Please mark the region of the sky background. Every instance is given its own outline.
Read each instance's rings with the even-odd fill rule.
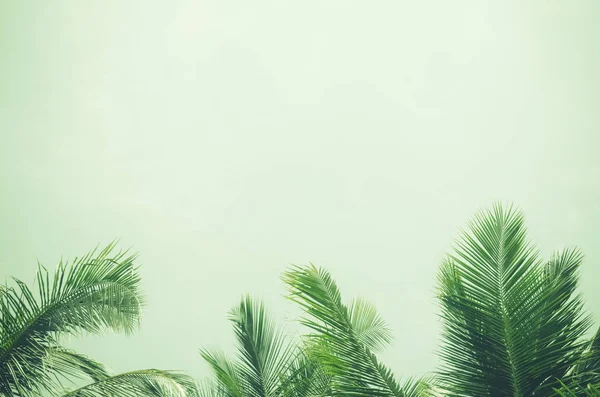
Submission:
[[[435,369],[439,327],[435,298],[436,269],[451,243],[473,213],[497,200],[514,203],[524,211],[531,237],[546,257],[554,250],[577,244],[586,254],[580,287],[596,320],[600,320],[600,244],[600,76],[600,2],[593,0],[563,1],[379,1],[317,0],[25,1],[0,0],[0,280],[13,275],[32,282],[37,260],[49,267],[120,237],[121,246],[139,251],[143,284],[148,300],[141,329],[130,337],[109,334],[69,342],[117,371],[153,367],[184,370],[199,378],[209,374],[198,353],[199,347],[220,347],[231,353],[234,336],[226,314],[245,292],[263,297],[280,323],[287,324],[299,314],[285,298],[280,275],[289,265],[313,263],[330,269],[347,300],[359,296],[372,300],[393,329],[396,340],[382,357],[399,376],[418,375]]]

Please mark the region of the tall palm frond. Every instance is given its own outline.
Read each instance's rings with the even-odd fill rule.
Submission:
[[[152,369],[138,370],[124,373],[99,379],[95,382],[71,391],[64,393],[61,397],[104,397],[108,396],[131,397],[148,397],[152,396],[163,397],[195,397],[197,394],[196,384],[191,378],[186,375],[175,372]]]
[[[275,324],[273,320],[266,310],[262,302],[246,296],[230,312],[230,320],[233,324],[238,346],[238,356],[235,361],[229,361],[222,353],[203,349],[201,354],[211,367],[216,377],[219,393],[226,392],[228,396],[237,397],[268,397],[281,396],[281,383],[282,375],[286,373],[294,356],[295,346],[287,341],[284,334]]]
[[[106,328],[129,333],[137,327],[141,312],[142,300],[139,284],[140,279],[134,263],[135,256],[124,252],[114,253],[114,243],[97,253],[92,252],[70,264],[61,262],[53,276],[43,267],[39,265],[36,279],[37,289],[33,290],[20,280],[14,279],[14,286],[4,286],[0,295],[0,395],[11,396],[26,396],[33,393],[39,395],[42,389],[52,389],[54,380],[47,370],[47,356],[58,344],[56,338],[62,334],[75,334],[83,332],[98,332]],[[57,369],[65,369],[66,361]]]
[[[303,324],[317,333],[312,336],[316,339],[312,353],[331,378],[331,388],[333,396],[414,396],[424,392],[422,387],[414,388],[412,384],[400,386],[389,369],[379,362],[372,350],[380,348],[388,343],[391,337],[384,322],[376,313],[372,305],[359,301],[348,307],[342,301],[339,289],[328,272],[311,265],[306,267],[294,267],[283,275],[283,280],[289,287],[290,299],[300,305],[307,315],[300,320]]]
[[[439,297],[442,307],[441,316],[444,324],[443,343],[440,354],[444,364],[440,377],[448,395],[475,397],[517,397],[554,395],[553,388],[559,387],[558,380],[568,376],[578,361],[583,348],[580,338],[590,326],[590,318],[583,314],[581,297],[575,293],[579,266],[583,256],[574,248],[556,255],[545,265],[527,238],[522,214],[514,209],[495,205],[492,210],[478,214],[470,224],[470,231],[463,233],[453,252],[442,265],[439,274]]]

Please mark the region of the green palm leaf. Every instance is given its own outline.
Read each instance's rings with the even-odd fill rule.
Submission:
[[[62,397],[105,397],[109,396],[130,397],[145,397],[149,396],[166,397],[184,397],[197,395],[196,385],[192,379],[185,375],[175,372],[152,369],[138,370],[104,378],[82,387],[63,394]]]
[[[245,397],[247,387],[244,380],[239,373],[237,365],[229,360],[222,352],[214,350],[201,349],[200,353],[203,358],[208,364],[213,372],[216,380],[214,384],[205,385],[202,390],[207,395],[224,395],[230,397]]]
[[[394,378],[390,370],[380,363],[372,352],[371,348],[380,348],[389,342],[390,336],[384,322],[375,312],[371,305],[356,301],[350,308],[343,304],[340,292],[330,274],[326,271],[312,265],[307,267],[295,267],[284,274],[283,279],[290,289],[290,299],[300,305],[307,315],[300,321],[316,333],[311,336],[315,339],[311,353],[331,378],[331,390],[333,396],[415,396],[424,391],[422,388],[413,389],[411,384],[406,387],[400,386]]]
[[[564,382],[560,382],[560,387],[554,389],[557,396],[564,397],[600,397],[600,383],[596,384],[573,383],[567,386]]]
[[[95,361],[84,355],[79,354],[71,350],[65,349],[59,346],[48,349],[45,361],[46,371],[52,373],[56,376],[64,377],[69,380],[76,379],[90,379],[94,381],[98,381],[106,378],[110,376],[109,370],[103,365]]]
[[[273,320],[266,310],[263,303],[247,296],[242,299],[239,305],[235,306],[230,313],[230,320],[233,324],[238,346],[238,358],[234,361],[228,360],[222,353],[203,349],[201,353],[212,369],[217,381],[217,391],[233,397],[260,397],[281,396],[281,377],[287,372],[294,355],[295,347],[287,341],[282,331],[276,327]]]
[[[567,250],[555,256],[548,264],[544,264],[527,238],[522,215],[513,209],[495,205],[491,211],[478,214],[456,245],[455,251],[442,265],[439,275],[439,296],[442,306],[442,317],[444,324],[443,343],[440,354],[444,364],[440,377],[447,393],[452,396],[505,396],[516,397],[552,395],[558,380],[568,375],[580,356],[582,345],[579,339],[591,324],[589,318],[583,315],[581,298],[575,294],[577,283],[577,270],[581,261],[581,254],[576,250]]]
[[[310,343],[297,351],[295,358],[291,362],[286,371],[281,377],[280,396],[285,397],[322,397],[331,395],[330,385],[331,379],[325,372],[322,366],[310,353]]]
[[[106,328],[129,333],[138,326],[142,302],[139,286],[139,276],[134,265],[135,255],[129,255],[125,252],[113,253],[115,245],[111,244],[98,253],[93,252],[70,264],[60,263],[52,278],[46,269],[39,265],[36,279],[37,290],[32,290],[20,280],[14,280],[14,286],[3,286],[0,295],[0,395],[15,396],[39,395],[43,389],[52,389],[54,381],[46,359],[59,345],[56,338],[63,334],[77,334],[85,331],[97,333]],[[66,371],[68,361],[53,369]]]

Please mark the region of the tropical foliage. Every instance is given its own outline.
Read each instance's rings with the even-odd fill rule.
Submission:
[[[60,263],[53,275],[40,265],[37,272],[35,287],[31,288],[20,280],[14,278],[12,283],[0,287],[0,396],[21,397],[46,395],[80,397],[119,396],[184,396],[195,392],[195,383],[183,374],[152,369],[113,375],[102,365],[91,359],[63,347],[60,341],[61,336],[68,335],[96,334],[106,330],[130,333],[138,327],[143,301],[139,285],[140,279],[135,262],[136,256],[123,252],[115,252],[115,244],[111,245],[98,252],[92,252],[70,263]],[[88,384],[81,387],[68,389],[63,384],[69,381],[84,382],[88,380]]]
[[[408,396],[493,397],[600,396],[600,329],[590,341],[585,337],[591,325],[591,317],[584,312],[582,297],[577,293],[578,272],[583,256],[577,249],[566,249],[555,254],[547,261],[542,260],[535,246],[528,240],[522,214],[513,208],[496,205],[489,211],[479,213],[457,241],[452,252],[442,263],[437,278],[443,328],[441,351],[442,368],[427,379],[398,382],[390,369],[380,362],[376,354],[391,342],[390,330],[371,304],[363,300],[344,303],[337,285],[326,270],[312,266],[294,266],[282,276],[289,290],[289,298],[304,310],[300,322],[309,330],[300,348],[289,349],[273,327],[271,320],[264,321],[264,307],[246,300],[231,313],[239,344],[239,360],[229,362],[224,356],[204,351],[203,356],[212,367],[218,382],[205,395],[245,397],[288,396]],[[292,394],[282,385],[293,384],[296,389],[305,390],[288,381],[304,365],[317,371],[302,373],[301,379],[316,379],[320,387],[304,394]]]
[[[371,304],[364,300],[355,300],[348,306],[342,302],[341,295],[331,276],[325,270],[310,266],[305,268],[297,267],[284,274],[283,278],[290,290],[290,299],[301,306],[306,314],[301,321],[311,332],[298,344],[289,343],[267,313],[262,303],[246,296],[230,313],[237,341],[238,353],[234,360],[230,360],[219,351],[201,350],[202,355],[214,373],[214,381],[203,388],[202,396],[258,397],[376,396],[391,396],[402,397],[425,396],[429,389],[426,382],[409,380],[402,384],[398,383],[389,369],[379,361],[375,353],[383,349],[392,339],[390,330]]]
[[[114,244],[97,253],[93,252],[70,264],[61,263],[52,275],[40,265],[34,289],[19,280],[0,288],[0,397],[25,397],[45,395],[79,397],[121,396],[286,397],[417,397],[434,396],[457,397],[600,397],[600,329],[589,339],[592,321],[577,290],[579,270],[583,257],[579,250],[571,248],[559,251],[545,262],[527,236],[523,215],[513,208],[495,205],[491,210],[477,214],[440,267],[438,275],[438,294],[443,332],[439,352],[442,362],[440,370],[422,379],[405,378],[401,383],[377,355],[391,343],[392,332],[371,303],[360,298],[346,302],[330,273],[313,265],[292,267],[281,276],[288,289],[288,298],[303,310],[299,321],[306,333],[297,340],[291,340],[275,322],[260,300],[246,296],[228,313],[235,335],[237,351],[231,358],[215,348],[200,351],[214,376],[199,388],[193,380],[181,373],[152,369],[113,374],[96,361],[65,348],[60,342],[61,335],[78,335],[109,330],[130,333],[138,327],[143,302],[134,255],[114,252]],[[64,387],[66,380],[75,380],[80,387]]]
[[[311,265],[307,267],[296,267],[284,274],[283,279],[290,289],[290,299],[298,304],[304,309],[306,315],[300,322],[314,332],[309,335],[315,347],[313,354],[330,377],[331,396],[389,396],[404,397],[425,395],[428,389],[426,382],[410,379],[402,384],[398,383],[393,374],[377,357],[375,353],[387,345],[392,339],[390,331],[385,322],[376,311],[374,306],[365,300],[354,300],[349,306],[343,303],[340,291],[328,272]]]
[[[578,270],[582,260],[582,254],[576,249],[566,249],[556,254],[548,261],[542,261],[537,250],[528,240],[522,214],[514,209],[495,205],[492,210],[478,214],[457,242],[454,251],[442,265],[439,275],[439,297],[442,308],[441,315],[444,323],[443,342],[440,353],[444,363],[438,379],[448,396],[507,396],[515,397],[556,395],[556,390],[567,395],[589,395],[581,393],[595,393],[592,385],[600,383],[598,359],[598,336],[591,343],[583,338],[591,324],[590,317],[584,313],[582,297],[577,293]]]
[[[281,329],[277,327],[265,308],[263,303],[248,296],[230,311],[230,319],[233,324],[237,343],[238,353],[234,360],[230,360],[219,351],[201,350],[201,354],[214,372],[215,382],[202,388],[202,394],[208,396],[258,397],[269,396],[276,397],[304,397],[322,395],[328,388],[327,378],[319,366],[307,353],[306,349],[289,342]]]

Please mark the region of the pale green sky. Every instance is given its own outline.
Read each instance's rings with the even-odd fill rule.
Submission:
[[[323,265],[333,273],[346,297],[363,296],[373,300],[392,328],[397,340],[383,357],[398,375],[418,375],[434,368],[439,327],[434,300],[435,270],[457,232],[475,211],[496,199],[514,202],[525,211],[532,236],[545,255],[564,246],[579,245],[588,257],[582,270],[582,291],[594,316],[600,319],[600,248],[597,235],[600,224],[600,27],[600,1],[503,1],[356,1],[328,0],[50,1],[0,0],[0,156],[2,190],[0,256],[0,279],[13,275],[31,282],[37,259],[51,267],[62,256],[71,257],[116,238],[140,251],[144,284],[149,302],[141,330],[131,337],[111,336],[84,339],[73,344],[117,370],[150,367],[183,369],[198,377],[208,373],[197,352],[200,346],[220,346],[230,351],[234,339],[225,314],[245,291],[263,296],[282,323],[297,312],[281,297],[284,291],[278,275],[291,263]]]

